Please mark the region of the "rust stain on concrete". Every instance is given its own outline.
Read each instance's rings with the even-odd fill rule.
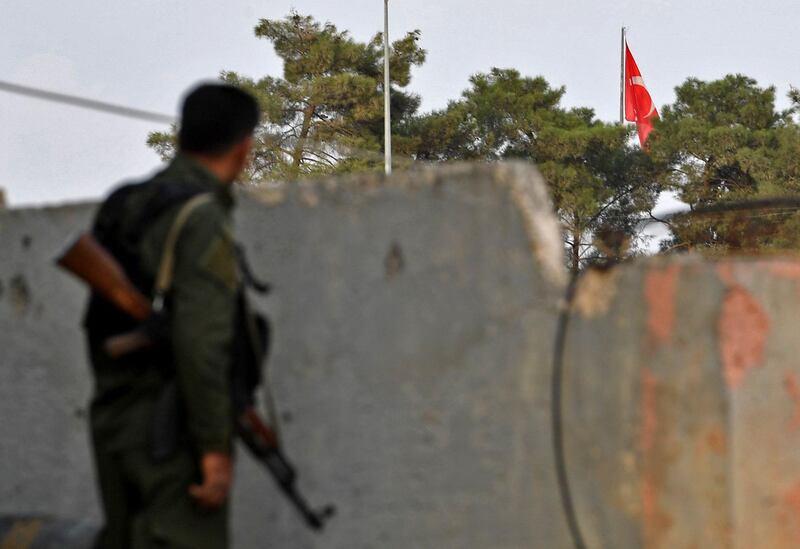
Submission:
[[[717,267],[717,271],[720,278],[724,284],[728,286],[732,286],[737,284],[735,269],[734,263],[729,262],[724,262]]]
[[[649,271],[645,276],[644,295],[648,309],[647,324],[649,343],[653,349],[670,341],[674,330],[676,312],[675,297],[681,269],[680,265],[673,265],[665,269]]]
[[[642,464],[641,493],[642,517],[646,547],[659,547],[667,531],[671,528],[673,521],[660,502],[660,496],[665,483],[667,472],[666,456],[659,451],[664,442],[666,425],[662,425],[659,416],[659,383],[654,374],[646,368],[642,368],[640,382],[641,400],[640,439],[640,448]]]
[[[657,380],[653,373],[647,368],[642,368],[641,373],[641,441],[642,454],[646,456],[650,450],[654,447],[658,422],[656,394],[657,388]]]
[[[777,515],[778,520],[782,534],[782,539],[777,543],[770,546],[787,547],[797,547],[800,543],[800,481],[794,483],[790,489],[783,496],[783,504]]]
[[[760,263],[760,265],[769,273],[782,278],[796,280],[800,281],[800,261],[787,259],[785,260],[778,260]]]
[[[795,431],[800,429],[800,383],[796,374],[792,373],[787,373],[784,378],[784,386],[789,396],[793,403],[794,409],[793,418],[791,422],[791,430]]]
[[[724,375],[727,383],[731,387],[737,387],[743,380],[749,370],[762,364],[769,327],[769,318],[757,301],[743,287],[735,286],[730,288],[725,297],[719,319],[719,343]]]
[[[706,437],[706,442],[709,449],[716,455],[723,455],[727,450],[727,438],[725,432],[718,428],[709,431]]]

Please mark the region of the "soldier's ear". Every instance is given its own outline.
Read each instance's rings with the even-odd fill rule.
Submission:
[[[248,136],[238,143],[235,146],[232,152],[232,162],[235,172],[233,179],[236,179],[241,172],[246,166],[249,160],[250,154],[254,141],[253,136]]]
[[[245,157],[249,157],[250,153],[252,150],[254,143],[254,137],[251,133],[251,135],[249,135],[243,140],[244,152]]]
[[[237,157],[244,162],[246,162],[248,158],[254,142],[253,136],[251,135],[243,139],[237,146]]]

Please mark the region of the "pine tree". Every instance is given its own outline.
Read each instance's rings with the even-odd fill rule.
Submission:
[[[416,158],[431,161],[468,160],[497,161],[511,159],[525,159],[536,163],[547,181],[564,230],[569,265],[575,272],[599,256],[622,255],[623,242],[635,239],[639,232],[639,222],[654,205],[660,189],[654,163],[631,142],[633,129],[599,122],[589,108],[564,109],[560,104],[566,91],[563,87],[554,88],[542,77],[524,77],[516,70],[494,68],[489,73],[473,75],[470,85],[459,100],[451,102],[446,109],[416,118],[406,126],[407,135],[419,137]],[[618,243],[611,246],[595,246],[595,238],[601,233]]]
[[[255,28],[255,36],[270,41],[284,64],[283,77],[266,76],[256,80],[230,71],[222,71],[220,79],[251,92],[258,100],[263,111],[262,123],[257,129],[252,163],[245,177],[249,181],[291,180],[302,177],[360,170],[378,169],[382,164],[383,130],[383,37],[380,33],[367,43],[358,42],[329,22],[321,24],[309,16],[292,13],[283,20],[261,20]],[[389,69],[393,86],[391,107],[393,123],[398,126],[417,111],[420,101],[416,95],[403,91],[410,83],[412,69],[425,61],[425,52],[419,45],[420,31],[413,31],[393,43]],[[148,144],[166,159],[175,153],[175,128],[169,133],[155,132],[150,134]],[[395,155],[401,158],[411,152],[415,141],[399,135],[394,140]]]
[[[741,75],[728,75],[721,79],[707,82],[692,77],[676,88],[676,101],[662,110],[662,120],[657,124],[655,138],[651,145],[652,154],[662,167],[664,180],[692,210],[722,203],[796,194],[800,191],[800,129],[792,117],[793,109],[782,111],[775,110],[775,87],[760,88],[754,79]],[[664,247],[679,249],[691,249],[719,254],[731,250],[797,247],[800,224],[795,211],[781,212],[741,212],[684,219],[672,225],[674,236]]]

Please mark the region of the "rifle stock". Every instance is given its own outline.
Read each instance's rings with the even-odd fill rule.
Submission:
[[[89,285],[90,288],[136,320],[143,321],[149,317],[152,311],[149,301],[133,284],[113,256],[99,244],[91,234],[82,234],[57,260],[58,265]]]

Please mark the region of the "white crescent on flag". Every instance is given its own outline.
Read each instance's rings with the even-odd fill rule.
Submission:
[[[641,144],[643,148],[647,139],[653,128],[653,121],[659,118],[655,105],[645,85],[644,80],[627,44],[625,42],[625,63],[624,67],[625,75],[625,102],[624,109],[625,119],[636,122]]]
[[[656,110],[655,106],[645,86],[644,79],[640,76],[633,76],[629,79],[632,86],[640,86],[644,91],[649,102],[650,107],[649,111],[645,114],[644,118],[649,118]]]

